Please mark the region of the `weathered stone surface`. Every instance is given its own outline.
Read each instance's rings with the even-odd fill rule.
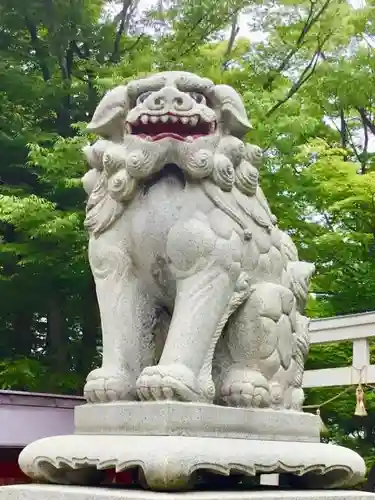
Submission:
[[[75,412],[75,427],[76,433],[155,436],[181,436],[265,440],[316,442],[320,442],[320,419],[312,414],[282,410],[242,408],[229,408],[200,403],[186,403],[170,401],[163,402],[122,402],[89,404],[76,407]]]
[[[98,435],[93,434],[54,437],[40,440],[31,444],[21,452],[19,462],[23,471],[32,479],[61,484],[94,484],[95,480],[100,482],[100,470],[115,468],[119,471],[140,467],[145,482],[150,489],[158,491],[171,491],[191,489],[199,485],[197,473],[203,474],[209,472],[219,475],[241,474],[249,477],[264,473],[294,474],[301,477],[302,485],[317,487],[334,487],[358,482],[365,473],[365,464],[361,457],[351,450],[337,446],[322,443],[273,441],[202,437],[166,436]]]
[[[358,491],[338,490],[334,491],[320,490],[303,491],[299,490],[270,490],[229,492],[225,491],[177,493],[165,493],[145,491],[121,490],[110,488],[98,488],[45,485],[14,485],[0,488],[0,500],[220,500],[342,500],[375,500],[375,494]]]

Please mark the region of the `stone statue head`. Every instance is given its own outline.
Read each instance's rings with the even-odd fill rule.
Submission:
[[[251,128],[242,99],[233,88],[226,85],[215,85],[209,80],[191,73],[174,71],[160,73],[119,86],[106,93],[96,110],[87,129],[103,137],[83,150],[92,169],[83,178],[84,188],[90,196],[86,226],[98,230],[97,218],[90,215],[99,210],[98,202],[104,198],[104,193],[117,202],[123,203],[131,200],[142,183],[160,173],[166,165],[175,165],[187,180],[198,181],[208,179],[224,191],[231,191],[234,185],[248,196],[254,194],[258,184],[258,165],[262,154],[259,148],[244,143],[241,139]],[[121,211],[116,206],[116,213]]]
[[[110,140],[119,141],[126,135],[135,135],[149,141],[159,141],[166,138],[190,142],[200,137],[217,134],[234,136],[240,138],[251,128],[242,100],[235,90],[226,85],[215,85],[209,80],[188,72],[164,72],[134,81],[125,86],[119,86],[106,93],[96,110],[88,129]]]

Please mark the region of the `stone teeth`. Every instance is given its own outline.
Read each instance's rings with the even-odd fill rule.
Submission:
[[[190,119],[190,123],[192,126],[196,126],[198,122],[199,118],[196,116],[192,116]]]
[[[142,115],[140,119],[143,124],[147,124],[149,120],[149,117],[146,115]]]
[[[183,124],[187,124],[189,122],[189,118],[187,117],[181,117],[180,120]]]
[[[160,118],[160,120],[164,123],[166,123],[169,119],[170,117],[167,115],[162,115]]]
[[[211,122],[209,127],[209,131],[210,133],[214,133],[216,129],[216,124],[215,122]]]
[[[171,114],[170,119],[173,123],[177,123],[178,119],[178,117],[173,115],[172,116]]]
[[[159,117],[157,116],[150,116],[149,119],[151,122],[155,124],[156,123],[159,121]]]

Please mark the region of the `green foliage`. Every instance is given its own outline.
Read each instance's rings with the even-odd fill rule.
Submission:
[[[0,9],[0,297],[2,306],[0,314],[0,387],[44,391],[81,392],[86,372],[97,362],[100,327],[94,289],[86,258],[87,237],[83,228],[84,194],[79,182],[86,168],[81,150],[90,138],[84,132],[85,125],[103,93],[114,85],[158,70],[181,69],[201,73],[219,83],[230,84],[241,93],[254,128],[247,138],[266,151],[261,183],[282,228],[288,229],[299,247],[301,258],[316,262],[317,270],[307,311],[313,318],[375,309],[375,204],[374,105],[375,83],[374,0],[357,10],[344,0],[220,0],[155,2],[148,11],[140,12],[135,1],[65,0],[3,0]],[[371,390],[367,390],[368,419],[354,419],[355,392],[346,393],[323,407],[322,415],[330,430],[329,439],[357,448],[370,463],[374,456],[375,400]],[[345,343],[312,348],[308,368],[347,366],[351,361],[351,346]],[[260,43],[238,34],[238,23],[246,13],[250,31],[263,31],[267,37]],[[339,393],[341,388],[309,391],[307,405],[317,405]]]

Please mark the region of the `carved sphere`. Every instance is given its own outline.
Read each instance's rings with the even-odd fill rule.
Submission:
[[[235,183],[238,189],[245,194],[249,196],[253,196],[256,192],[258,184],[259,177],[259,173],[257,169],[253,165],[246,161],[242,161],[240,165],[236,171],[236,176]]]
[[[246,156],[248,161],[252,164],[258,168],[259,168],[262,162],[263,156],[263,152],[261,148],[257,146],[249,144],[247,144],[246,147]]]
[[[137,179],[147,178],[148,176],[152,174],[154,163],[152,156],[151,151],[146,149],[139,149],[130,152],[126,158],[126,162],[127,170],[131,176]]]
[[[235,137],[229,136],[225,137],[220,141],[219,148],[220,153],[229,158],[235,167],[239,165],[241,161],[246,155],[246,147],[244,143],[239,139]]]
[[[125,156],[125,150],[117,146],[114,146],[107,148],[103,155],[103,163],[104,169],[109,177],[118,171],[126,167]]]
[[[219,154],[214,156],[214,167],[212,175],[214,181],[221,189],[225,191],[229,191],[232,189],[235,179],[235,171],[232,163],[229,158],[228,158],[222,154]]]
[[[137,185],[136,180],[130,176],[126,169],[122,169],[108,179],[108,191],[112,198],[118,201],[126,201],[130,200],[135,192]]]
[[[201,149],[192,155],[189,160],[185,167],[186,171],[195,179],[201,179],[209,176],[214,168],[214,163],[213,154],[210,150]]]

